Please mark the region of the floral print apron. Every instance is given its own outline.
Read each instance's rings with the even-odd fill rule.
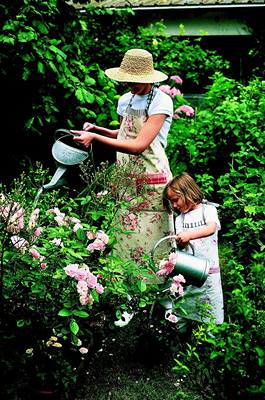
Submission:
[[[132,174],[131,182],[135,190],[136,198],[129,200],[130,204],[129,209],[118,211],[118,222],[124,231],[131,232],[118,235],[116,250],[118,255],[124,259],[132,259],[139,262],[144,253],[150,254],[155,243],[164,236],[171,234],[173,231],[173,220],[163,208],[162,199],[162,193],[166,183],[170,180],[172,176],[165,151],[157,136],[144,152],[137,156],[121,153],[117,153],[117,162],[123,164],[130,161],[139,165],[142,169],[139,175]],[[130,102],[126,109],[121,126],[119,131],[118,138],[123,140],[136,138],[147,118],[147,110],[136,110],[132,108]]]

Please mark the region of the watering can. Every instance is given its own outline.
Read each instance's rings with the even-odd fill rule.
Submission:
[[[178,274],[182,274],[186,280],[187,283],[199,287],[201,287],[207,279],[209,271],[209,264],[208,260],[202,258],[196,257],[194,252],[194,248],[190,243],[189,245],[192,250],[193,255],[184,251],[176,250],[176,248],[171,248],[177,255],[174,271]],[[156,242],[152,249],[151,254],[152,259],[154,259],[154,255],[161,244],[165,241],[170,240],[172,243],[176,236],[170,235],[162,238]]]
[[[59,129],[55,131],[55,138],[56,140],[52,148],[52,153],[53,157],[57,163],[57,169],[50,182],[42,186],[42,189],[52,189],[57,187],[62,184],[62,177],[66,171],[68,167],[79,164],[88,158],[92,151],[92,147],[90,145],[90,152],[86,151],[79,148],[79,144],[73,141],[73,135],[68,129]]]

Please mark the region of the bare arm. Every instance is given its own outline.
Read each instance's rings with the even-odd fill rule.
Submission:
[[[207,237],[213,234],[216,230],[217,226],[216,222],[208,222],[207,225],[199,229],[193,230],[189,232],[189,231],[180,232],[180,233],[176,235],[176,239],[178,244],[182,246],[183,246],[187,245],[190,240],[202,238]]]
[[[94,132],[107,137],[116,138],[118,134],[119,130],[120,129],[117,129],[113,130],[109,129],[89,123],[90,122],[85,122],[83,126],[83,131],[89,132],[89,131],[93,130]]]
[[[159,132],[166,118],[166,114],[157,114],[149,117],[143,126],[137,137],[133,139],[122,140],[111,137],[102,136],[96,133],[91,131],[87,132],[81,131],[71,131],[71,132],[80,136],[75,137],[74,140],[80,143],[86,147],[90,145],[93,140],[108,146],[120,152],[137,155],[142,153],[152,142]]]

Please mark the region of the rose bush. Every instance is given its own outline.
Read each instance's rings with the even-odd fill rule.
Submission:
[[[161,288],[161,283],[156,274],[156,269],[147,254],[139,263],[134,260],[123,262],[112,250],[115,245],[115,234],[121,230],[115,218],[118,208],[127,209],[135,193],[128,196],[131,180],[129,176],[122,181],[119,166],[103,166],[93,174],[83,165],[85,189],[75,197],[65,188],[43,193],[36,202],[37,187],[41,186],[46,179],[45,172],[41,167],[15,181],[10,189],[2,187],[0,205],[1,239],[1,311],[2,321],[1,332],[7,349],[14,339],[14,354],[3,358],[2,363],[11,371],[16,363],[35,381],[48,382],[67,392],[77,379],[77,371],[89,351],[96,351],[98,345],[109,329],[113,329],[115,320],[122,318],[122,314],[133,307],[134,312],[145,319]],[[127,170],[132,173],[131,165]]]

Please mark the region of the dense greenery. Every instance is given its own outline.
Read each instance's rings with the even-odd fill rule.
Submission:
[[[222,264],[226,311],[226,322],[220,327],[212,327],[213,338],[207,337],[207,332],[200,327],[194,334],[194,344],[189,344],[185,354],[187,365],[177,364],[177,370],[187,373],[186,366],[196,380],[194,362],[202,373],[200,386],[207,385],[206,398],[212,398],[212,391],[219,385],[219,398],[227,398],[229,392],[235,397],[242,395],[246,398],[255,398],[265,392],[262,378],[264,363],[264,297],[263,293],[264,281],[264,192],[265,186],[263,145],[265,130],[264,116],[265,96],[265,82],[255,78],[248,85],[244,86],[221,75],[217,74],[205,97],[204,101],[199,109],[195,120],[185,119],[174,125],[173,130],[176,135],[170,134],[168,151],[170,156],[172,169],[177,172],[186,168],[193,173],[201,183],[208,198],[213,198],[220,203],[220,214],[223,228],[222,241],[223,266]],[[219,371],[210,384],[207,378],[209,371]],[[239,382],[244,378],[244,384]]]
[[[72,368],[79,368],[89,347],[97,349],[114,329],[113,322],[129,307],[136,311],[135,320],[139,322],[137,335],[152,335],[163,348],[180,339],[175,329],[154,306],[159,287],[147,257],[143,266],[133,262],[122,265],[117,257],[110,256],[118,226],[114,224],[117,207],[127,208],[121,195],[128,187],[128,181],[120,181],[120,173],[112,166],[102,165],[96,170],[88,170],[88,165],[82,166],[83,182],[77,187],[44,193],[37,204],[34,199],[39,186],[47,182],[50,173],[44,168],[35,166],[34,161],[40,158],[47,167],[54,130],[59,127],[80,127],[86,118],[101,124],[117,125],[116,102],[122,89],[105,77],[104,68],[118,64],[127,47],[144,47],[152,52],[159,68],[170,75],[178,75],[183,79],[182,92],[191,87],[204,93],[203,101],[194,106],[196,116],[181,115],[174,120],[169,137],[167,151],[173,173],[187,170],[196,177],[208,198],[219,202],[222,226],[221,243],[222,276],[225,299],[225,323],[219,327],[195,325],[189,341],[177,347],[178,353],[175,364],[176,378],[181,384],[176,395],[180,396],[191,387],[207,399],[246,398],[261,398],[264,394],[264,347],[265,341],[264,288],[264,183],[265,85],[258,75],[244,85],[223,75],[229,66],[218,54],[202,49],[199,42],[169,38],[163,32],[163,25],[157,24],[155,33],[135,25],[131,10],[119,12],[88,9],[86,14],[81,14],[61,1],[16,0],[6,7],[2,6],[1,65],[4,108],[2,127],[7,138],[5,147],[1,145],[1,171],[10,188],[1,188],[1,307],[3,347],[2,367],[9,373],[19,366],[26,375],[27,368],[37,368],[38,377],[44,380],[47,371],[42,369],[48,358],[57,372],[56,381],[67,392],[78,376],[72,373]],[[63,268],[70,264],[88,265],[90,270],[105,287],[103,292],[93,284],[84,305],[80,302],[74,280],[67,275]],[[13,181],[10,177],[18,176],[18,169],[26,166],[29,174]],[[103,239],[102,248],[95,251],[90,246],[95,238]],[[175,107],[186,104],[185,96],[174,96]],[[114,180],[115,192],[106,192]],[[108,23],[108,34],[102,28],[103,21]],[[133,302],[128,301],[127,292],[133,293]],[[11,236],[19,236],[27,242],[15,239]]]
[[[209,82],[208,77],[215,71],[224,70],[227,66],[218,55],[211,51],[203,50],[198,43],[193,45],[189,40],[174,40],[163,34],[163,26],[159,25],[157,34],[132,24],[130,11],[106,11],[88,8],[86,14],[76,11],[61,0],[46,1],[30,0],[16,0],[1,8],[2,17],[1,52],[1,81],[2,95],[4,99],[1,125],[3,130],[9,133],[6,137],[5,147],[1,147],[1,177],[17,176],[23,157],[23,164],[29,164],[31,160],[41,160],[48,166],[47,156],[53,139],[54,130],[60,127],[81,128],[84,120],[89,118],[100,124],[117,124],[116,106],[117,92],[114,83],[107,79],[103,73],[104,69],[120,63],[121,58],[127,48],[141,46],[150,50],[158,61],[158,67],[170,74],[180,73],[186,82],[199,87]],[[101,26],[108,26],[107,32]]]

